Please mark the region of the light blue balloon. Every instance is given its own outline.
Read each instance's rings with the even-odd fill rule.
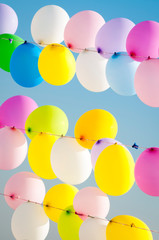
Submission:
[[[43,80],[39,72],[38,67],[38,62],[39,56],[41,52],[41,49],[34,45],[30,43],[24,43],[16,48],[12,55],[10,63],[10,71],[11,75],[15,82],[24,87],[28,87],[28,88],[36,86],[40,84]]]
[[[114,54],[108,61],[106,67],[106,74],[107,80],[109,84],[113,91],[114,91],[118,94],[126,96],[130,96],[136,94],[134,86],[134,81],[135,73],[140,63],[135,61],[130,58],[126,52],[121,52]]]

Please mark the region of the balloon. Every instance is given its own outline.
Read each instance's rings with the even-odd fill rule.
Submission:
[[[130,189],[134,183],[134,161],[129,151],[124,147],[120,145],[116,144],[109,146],[105,149],[102,151],[97,160],[94,173],[95,173],[95,179],[98,186],[102,191],[110,195],[117,196],[122,195],[129,191]]]
[[[0,24],[1,22],[0,27],[0,34],[7,33],[14,34],[16,32],[18,25],[18,19],[17,15],[13,9],[9,6],[5,4],[0,3]]]
[[[34,240],[43,240],[47,237],[49,230],[50,225],[49,220],[45,213],[43,209],[40,205],[32,203],[28,202],[30,203],[24,203],[17,208],[13,214],[11,222],[11,226],[12,232],[15,238],[19,240],[25,239]]]
[[[106,74],[108,82],[113,91],[114,91],[118,94],[126,96],[130,96],[136,94],[134,86],[134,81],[135,73],[139,64],[138,62],[134,61],[128,56],[126,56],[126,53],[122,52],[120,53],[118,53],[112,56],[109,60],[106,67]]]
[[[92,170],[91,159],[90,154],[88,150],[80,146],[75,139],[67,138],[59,138],[54,144],[52,148],[51,155],[51,162],[52,168],[58,178],[62,181],[68,184],[77,185],[75,184],[80,184],[87,180],[90,175]]]
[[[86,148],[91,149],[95,141],[105,137],[111,138],[115,138],[115,137],[117,133],[117,124],[116,120],[112,114],[102,109],[94,109],[85,113],[80,117],[76,123],[74,131],[75,137],[80,145]]]
[[[58,231],[61,238],[61,239],[66,240],[79,240],[79,230],[81,225],[83,221],[76,215],[72,206],[68,206],[61,214],[58,221]]]
[[[96,219],[88,218],[82,224],[79,231],[79,236],[80,240],[100,240],[106,240],[106,234],[107,220]]]
[[[129,33],[126,42],[126,47],[127,51],[131,58],[132,58],[135,60],[140,62],[145,60],[149,57],[152,58],[156,58],[159,56],[158,53],[159,32],[159,23],[154,21],[144,21],[139,23],[135,26],[132,29]]]
[[[62,45],[58,44],[51,44],[44,48],[40,55],[39,59],[38,64],[39,71],[44,80],[50,84],[60,86],[58,85],[63,85],[71,81],[75,73],[75,60],[73,55],[67,48]]]
[[[95,43],[96,48],[99,53],[105,58],[107,58],[111,57],[114,53],[115,52],[121,52],[126,51],[126,41],[128,34],[130,31],[135,25],[133,22],[128,19],[124,18],[114,18],[104,24],[99,30],[96,36]]]
[[[159,84],[158,78],[159,74],[159,59],[152,59],[144,61],[139,65],[139,66],[136,72],[135,77],[135,81],[134,81],[136,93],[140,100],[145,104],[152,107],[159,107],[159,96],[158,92]]]
[[[14,126],[19,129],[24,133],[25,133],[25,124],[26,120],[31,113],[31,112],[35,110],[38,106],[34,100],[29,97],[20,95],[16,95],[18,96],[14,96],[8,99],[1,105],[0,110],[0,128],[7,126],[13,127]]]
[[[40,84],[43,80],[40,75],[38,68],[38,62],[39,56],[41,52],[41,49],[34,45],[30,43],[26,43],[22,44],[16,48],[12,55],[10,63],[10,70],[12,77],[16,83],[24,87],[28,87],[28,88],[36,86]]]
[[[135,179],[138,186],[143,192],[149,195],[154,196],[159,196],[159,164],[158,160],[159,156],[159,148],[149,148],[147,149],[141,153],[136,162],[135,167]]]
[[[31,33],[34,40],[37,43],[44,46],[44,45],[54,43],[61,43],[64,39],[64,30],[67,23],[69,19],[69,17],[66,11],[62,8],[58,6],[54,5],[48,5],[39,9],[34,16],[32,20],[31,27]]]
[[[47,179],[52,179],[56,178],[56,176],[53,171],[52,169],[50,160],[51,152],[52,147],[57,138],[58,137],[53,136],[43,133],[36,135],[31,142],[29,146],[28,153],[28,159],[30,166],[35,174],[36,174],[41,177]]]
[[[115,217],[109,222],[107,227],[106,230],[106,239],[109,240],[132,240],[142,240],[140,239],[149,240],[153,240],[152,234],[151,234],[150,230],[146,224],[139,219],[135,217],[126,215],[121,215],[116,217]],[[147,232],[146,230],[147,228]]]
[[[71,18],[68,22],[65,28],[64,35],[64,40],[67,46],[73,51],[78,53],[87,48],[95,47],[95,38],[97,33],[102,26],[105,22],[102,16],[96,12],[94,11],[86,10],[88,11],[83,11],[79,12],[73,16]]]
[[[21,38],[15,35],[9,34],[1,34],[0,37],[0,68],[8,72],[10,72],[10,60],[13,53],[16,48],[23,43],[24,43],[24,40]]]
[[[90,216],[101,218],[105,218],[109,212],[110,204],[109,200],[106,194],[104,193],[99,189],[95,187],[87,187],[80,190],[79,191],[76,195],[73,202],[73,206],[76,212],[79,213],[79,217],[83,220],[87,219],[88,214]]]
[[[81,52],[79,55],[76,62],[76,71],[77,77],[82,86],[86,88],[87,90],[95,92],[101,92],[107,90],[109,87],[109,85],[106,78],[105,71],[107,60],[103,59],[99,54],[94,51],[92,49]]]
[[[67,133],[68,127],[68,120],[66,114],[59,108],[55,106],[49,105],[45,105],[38,108],[30,114],[26,121],[25,128],[26,130],[27,128],[27,132],[26,132],[29,138],[31,139],[37,134],[42,132],[54,134],[58,136],[64,135]],[[45,115],[45,119],[44,117]]]
[[[54,186],[46,193],[43,204],[44,208],[45,211],[47,215],[52,221],[57,222],[61,214],[65,208],[73,204],[73,200],[78,190],[76,187],[66,184],[59,184]]]
[[[10,170],[16,168],[20,165],[22,164],[22,163],[25,159],[27,155],[27,150],[28,148],[27,141],[23,133],[17,129],[8,127],[3,127],[5,128],[0,129],[0,169],[5,170]]]
[[[19,172],[15,174],[7,181],[4,191],[5,198],[5,199],[7,203],[11,208],[15,209],[25,201],[31,201],[39,203],[39,204],[42,203],[45,196],[45,186],[43,182],[38,176],[33,173],[29,172]]]

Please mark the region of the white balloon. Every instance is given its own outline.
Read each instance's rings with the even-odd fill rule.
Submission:
[[[43,207],[39,205],[38,204],[25,202],[16,209],[13,214],[11,222],[11,226],[12,232],[15,238],[19,240],[25,240],[23,239],[32,240],[44,240],[48,234],[50,225],[49,220],[47,216],[44,211]]]
[[[76,74],[78,79],[82,86],[86,88],[88,90],[94,92],[101,92],[107,90],[109,87],[109,85],[107,81],[105,71],[106,65],[108,60],[105,59],[99,55],[96,51],[97,50],[89,49],[88,49],[79,54],[79,55],[76,62]]]
[[[65,138],[59,138],[54,144],[51,153],[51,162],[53,170],[55,174],[59,179],[65,183],[74,185],[79,184],[87,180],[91,173],[92,169],[90,152],[86,149],[79,145],[77,141],[75,139]]]
[[[31,33],[34,40],[37,43],[44,46],[47,44],[56,43],[61,43],[64,39],[64,30],[66,25],[69,20],[69,17],[66,11],[62,8],[58,6],[54,5],[47,5],[38,10],[34,16],[32,20],[31,27]]]
[[[106,240],[106,229],[108,222],[107,220],[106,220],[87,218],[82,224],[79,231],[79,236],[80,240]]]

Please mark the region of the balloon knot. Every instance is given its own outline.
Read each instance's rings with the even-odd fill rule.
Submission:
[[[135,142],[132,146],[132,148],[138,149],[139,147]]]
[[[65,135],[61,134],[61,138],[65,137],[63,136]]]
[[[129,226],[134,227],[135,227],[135,224],[133,223]]]
[[[153,151],[156,149],[152,147],[148,150]]]
[[[26,130],[30,133],[32,131],[30,127]]]
[[[72,48],[72,44],[68,43],[67,46],[68,48]]]
[[[136,55],[134,52],[130,52],[130,56],[133,57],[137,56]]]
[[[25,39],[24,44],[27,44],[27,40],[26,41]]]
[[[11,194],[10,197],[11,199],[15,199],[15,195],[13,194]]]
[[[85,139],[84,136],[81,136],[80,139],[82,141]]]
[[[149,55],[147,59],[148,59],[149,61],[150,57]]]
[[[101,48],[97,48],[97,51],[98,53],[102,53],[102,49]]]
[[[14,40],[9,38],[9,42],[12,43],[13,41]]]
[[[10,128],[12,129],[10,130],[15,130],[15,126],[14,126]]]
[[[103,141],[101,140],[99,140],[95,143],[98,144],[99,144]]]

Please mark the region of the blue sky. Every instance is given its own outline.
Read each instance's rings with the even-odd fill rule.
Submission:
[[[24,88],[16,84],[12,79],[10,74],[0,69],[0,104],[10,97],[17,95],[26,95],[34,99],[39,106],[46,105],[52,105],[60,107],[66,114],[69,120],[69,130],[67,135],[73,136],[75,123],[82,114],[89,110],[98,108],[107,110],[114,115],[118,123],[118,130],[117,139],[124,144],[132,145],[135,141],[139,146],[148,147],[152,147],[159,146],[159,129],[158,125],[159,117],[159,109],[147,106],[138,99],[137,96],[125,97],[118,95],[110,89],[101,93],[96,93],[90,92],[82,87],[75,76],[73,80],[67,84],[59,87],[53,86],[44,82],[38,86],[30,89]],[[134,22],[135,24],[145,20],[150,20],[159,21],[159,13],[158,15],[159,4],[159,0],[135,0],[131,1],[123,0],[102,0],[94,1],[82,0],[78,1],[66,0],[58,0],[54,1],[48,0],[33,0],[23,1],[17,0],[13,1],[9,0],[4,0],[2,3],[8,4],[14,9],[18,16],[19,24],[16,34],[25,40],[32,41],[30,29],[31,21],[35,13],[43,6],[52,4],[60,6],[66,10],[70,17],[82,10],[93,10],[101,14],[106,22],[112,18],[123,17],[128,18]],[[137,217],[144,221],[151,229],[159,230],[159,226],[158,219],[159,215],[158,206],[158,198],[149,196],[145,194],[134,184],[131,190],[125,195],[118,197],[109,197],[110,201],[110,211],[108,217],[111,218],[121,214],[130,215]],[[10,222],[13,211],[7,205],[2,197],[0,197],[0,214],[1,218],[0,231],[0,239],[14,239],[11,232]],[[0,192],[3,192],[6,181],[15,173],[19,171],[31,171],[26,158],[24,163],[16,169],[11,171],[0,171]],[[55,239],[59,240],[60,238],[58,234],[56,225],[51,221],[51,228],[47,240]],[[93,173],[89,179],[78,187],[82,188],[86,186],[96,186]],[[60,182],[59,180],[49,180],[44,182],[47,189]],[[130,149],[135,161],[141,152],[141,150]],[[154,234],[154,239],[157,240],[158,236]]]

